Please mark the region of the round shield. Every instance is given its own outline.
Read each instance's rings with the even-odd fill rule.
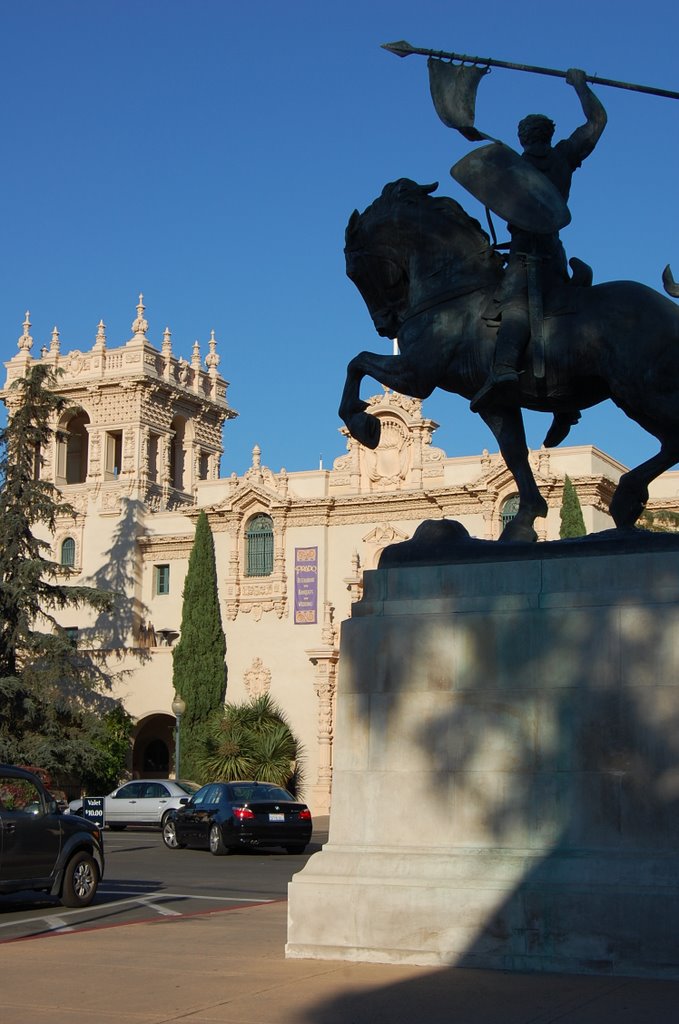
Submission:
[[[451,169],[451,176],[485,206],[512,225],[526,231],[537,234],[553,234],[570,223],[571,215],[566,203],[557,189],[547,177],[510,147],[498,141],[476,149],[456,163]]]

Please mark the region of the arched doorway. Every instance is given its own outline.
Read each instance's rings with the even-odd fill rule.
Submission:
[[[173,766],[174,735],[175,719],[171,714],[154,714],[143,719],[137,724],[133,736],[132,766],[133,778],[168,778],[172,772]]]

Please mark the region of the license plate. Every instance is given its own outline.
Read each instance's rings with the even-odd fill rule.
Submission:
[[[284,813],[269,813],[269,821],[276,822],[285,822],[285,817]]]

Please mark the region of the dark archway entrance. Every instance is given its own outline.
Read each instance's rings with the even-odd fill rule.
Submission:
[[[173,716],[168,714],[155,714],[143,719],[137,724],[133,737],[132,769],[134,778],[168,778],[173,768],[174,734],[175,720]]]

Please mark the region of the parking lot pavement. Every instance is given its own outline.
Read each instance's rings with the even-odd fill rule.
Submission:
[[[442,969],[334,961],[286,960],[284,954],[287,918],[286,901],[180,918],[159,917],[150,922],[9,943],[2,947],[2,1021],[10,1024],[79,1024],[125,1020],[142,1024],[163,1024],[178,1020],[188,1024],[424,1024],[675,1024],[679,1002],[679,983],[635,979],[516,974],[448,968]]]
[[[0,943],[33,936],[65,933],[129,923],[181,917],[266,903],[286,898],[288,882],[327,837],[327,820],[320,819],[306,854],[290,855],[280,850],[245,852],[241,855],[214,858],[208,851],[196,850],[169,851],[165,849],[158,830],[130,828],[124,832],[105,833],[106,871],[93,904],[85,909],[67,909],[54,899],[32,893],[15,894],[0,898]]]

